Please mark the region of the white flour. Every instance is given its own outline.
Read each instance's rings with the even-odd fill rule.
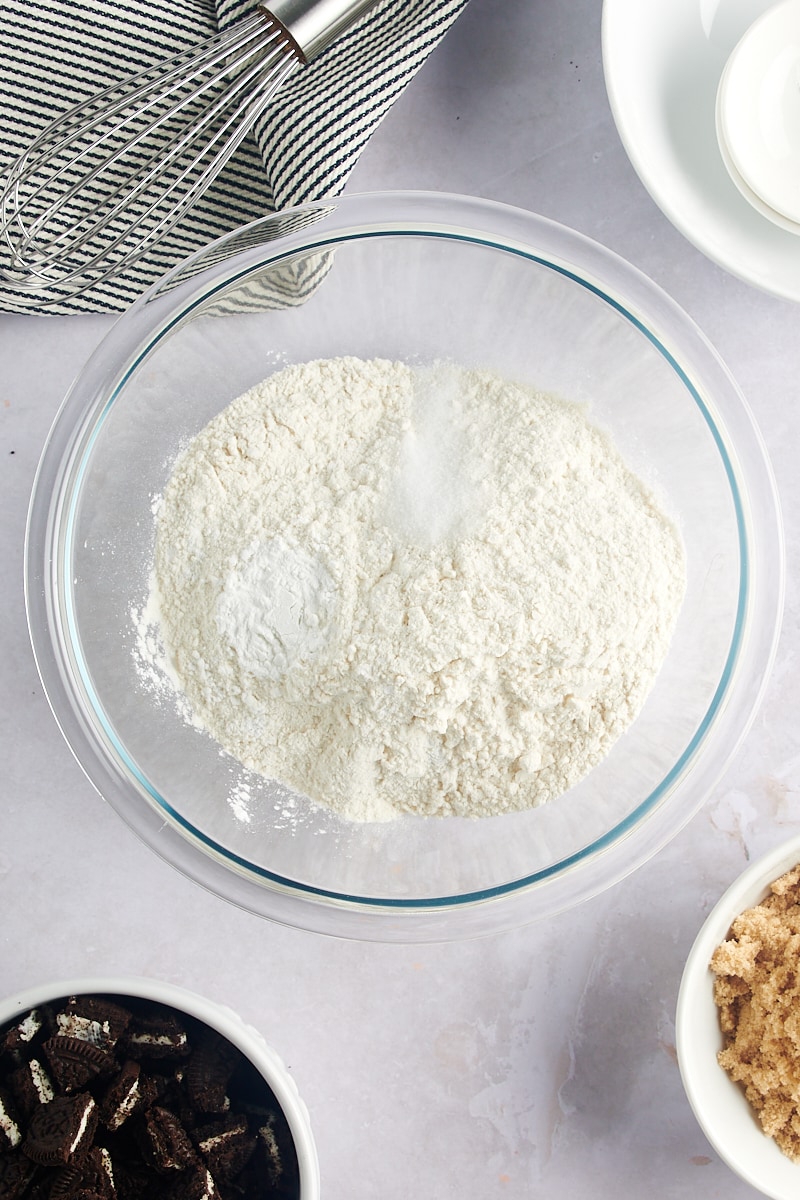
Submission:
[[[215,418],[180,457],[159,508],[151,614],[156,613],[168,659],[196,721],[239,761],[357,820],[378,820],[404,814],[485,816],[538,805],[564,792],[598,762],[638,713],[665,656],[686,583],[679,533],[604,435],[588,423],[582,409],[484,373],[446,365],[416,371],[398,362],[344,358],[288,367],[235,401]]]

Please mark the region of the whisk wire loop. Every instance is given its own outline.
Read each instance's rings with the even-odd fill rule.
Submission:
[[[168,180],[156,201],[140,214],[140,220],[153,215],[156,206],[170,199],[180,185],[186,182],[225,137],[229,138],[187,192],[181,203],[181,211],[185,211],[232,156],[277,87],[293,68],[292,60],[285,57],[282,46],[273,47],[264,61],[255,61],[238,75],[234,84],[210,106],[203,107],[190,128],[179,127],[170,141],[158,146],[145,161],[129,164],[129,178],[121,181],[114,204],[94,220],[87,214],[83,229],[85,237],[94,236],[108,227],[158,179]],[[67,189],[60,202],[68,203],[102,174],[109,173],[171,116],[162,114],[160,118]],[[74,230],[63,230],[50,239],[47,251],[38,253],[36,260],[39,269],[57,260],[63,244],[74,236]],[[26,244],[32,245],[45,224],[46,212],[26,232]],[[165,218],[149,231],[148,242],[164,234],[173,223]],[[186,164],[179,174],[170,180],[168,169],[183,160]],[[103,248],[96,257],[101,258],[120,244],[121,238]],[[86,158],[95,147],[95,143],[72,159],[73,164]],[[25,256],[25,246],[17,244],[16,251],[19,259],[33,265]],[[187,152],[197,140],[202,148],[188,161]],[[222,76],[218,71],[203,90],[221,81]],[[237,107],[225,117],[234,100],[243,96]],[[178,108],[184,109],[189,101],[184,97]],[[95,264],[91,259],[83,263],[83,269]],[[254,90],[259,82],[263,85],[260,93]],[[223,122],[214,130],[214,125],[219,119]]]
[[[155,67],[148,67],[119,84],[114,84],[75,106],[49,124],[32,142],[9,171],[7,181],[24,182],[37,167],[45,148],[50,156],[56,156],[75,146],[76,130],[85,141],[93,131],[101,129],[102,135],[73,154],[68,161],[76,163],[98,148],[107,137],[109,128],[121,135],[127,125],[136,120],[141,124],[145,115],[158,104],[163,110],[161,116],[143,128],[142,132],[128,144],[132,147],[142,140],[145,131],[159,127],[183,107],[197,98],[199,90],[185,95],[176,107],[164,109],[165,101],[212,68],[222,63],[222,70],[199,86],[205,91],[231,70],[231,58],[249,48],[255,54],[264,32],[264,16],[256,13],[236,27],[236,36],[217,35],[206,43],[202,60],[198,59],[197,51],[183,51]],[[59,178],[64,169],[64,165],[45,179],[53,182]],[[280,29],[270,28],[267,43],[280,35]],[[187,65],[200,64],[187,77]],[[115,127],[111,123],[122,114],[126,114]]]
[[[44,129],[9,172],[0,199],[0,239],[10,253],[11,269],[0,274],[22,289],[77,283],[84,278],[99,283],[117,273],[120,261],[131,265],[177,224],[229,161],[277,90],[301,61],[293,42],[264,10],[236,25],[234,33],[217,35],[191,56],[184,52],[157,68],[150,68],[79,105]]]
[[[206,145],[206,154],[231,129],[230,135],[207,167],[179,197],[170,211],[164,213],[157,223],[150,227],[139,243],[142,254],[173,227],[190,208],[231,158],[266,105],[275,89],[276,84],[270,88],[270,94],[244,100],[240,109],[229,117],[214,139]],[[203,160],[197,157],[161,192],[158,204],[154,201],[140,214],[140,221],[154,215],[159,205],[170,198]],[[126,241],[127,229],[80,269],[94,265]],[[121,197],[114,209],[108,215],[110,224],[111,218],[121,215],[129,206],[131,197]],[[145,185],[154,172],[140,183],[130,196],[134,197],[145,190]]]
[[[266,0],[268,8],[260,0],[254,12],[223,33],[109,87],[63,114],[43,130],[0,183],[0,250],[7,250],[0,277],[19,293],[39,296],[55,288],[55,299],[78,294],[109,279],[135,263],[177,225],[220,174],[293,71],[311,61],[375,4],[377,0]]]

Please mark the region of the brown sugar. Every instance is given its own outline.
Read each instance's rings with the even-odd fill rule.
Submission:
[[[733,1080],[740,1083],[764,1130],[788,1157],[800,1161],[800,864],[773,883],[767,898],[735,919],[728,939],[715,950],[710,965],[715,975],[714,997],[719,1010],[724,1046],[717,1059]]]

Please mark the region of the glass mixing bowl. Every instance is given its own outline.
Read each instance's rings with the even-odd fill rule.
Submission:
[[[765,687],[780,623],[784,574],[781,526],[773,478],[758,431],[730,374],[691,320],[646,277],[602,247],[546,219],[498,204],[440,193],[355,195],[271,216],[223,238],[170,274],[118,321],[66,396],[44,451],[31,503],[26,556],[27,603],[33,646],[46,693],[67,740],[97,790],[157,853],[205,887],[259,914],[293,925],[336,935],[389,940],[434,940],[486,933],[554,913],[597,893],[646,860],[696,811],[744,736]],[[687,593],[667,658],[642,713],[601,764],[565,795],[536,810],[480,820],[410,817],[386,823],[353,824],[240,767],[149,684],[137,659],[134,613],[145,604],[154,543],[153,501],[163,491],[177,452],[230,400],[288,363],[344,355],[424,362],[441,359],[485,368],[589,406],[590,419],[608,430],[630,465],[651,483],[679,524],[687,554]]]

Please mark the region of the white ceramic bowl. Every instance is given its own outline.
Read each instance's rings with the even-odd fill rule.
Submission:
[[[758,17],[736,45],[726,64],[717,90],[716,125],[722,160],[739,191],[762,215],[792,233],[800,234],[800,189],[797,184],[800,173],[800,0],[784,0]]]
[[[610,105],[622,143],[642,183],[673,225],[708,257],[738,277],[769,292],[794,301],[800,300],[800,237],[769,220],[744,198],[722,161],[715,125],[715,102],[719,82],[729,56],[753,22],[773,6],[770,0],[649,0],[604,0],[602,34],[604,71]]]
[[[784,1155],[773,1140],[764,1134],[744,1093],[717,1062],[717,1054],[724,1046],[713,992],[714,977],[709,965],[714,950],[727,938],[733,921],[740,913],[767,898],[771,883],[800,862],[800,835],[776,847],[745,870],[721,897],[702,927],[687,960],[678,997],[676,1016],[676,1045],[683,1086],[698,1121],[716,1152],[738,1175],[773,1200],[795,1200],[800,1193],[800,1166]]]
[[[725,66],[717,92],[716,121],[721,154],[733,181],[748,201],[769,219],[789,231],[800,234],[800,38],[800,0],[783,0],[754,21],[734,49]]]
[[[123,1005],[126,997],[149,1000],[187,1014],[209,1026],[235,1046],[255,1067],[271,1089],[287,1121],[296,1151],[299,1171],[299,1200],[319,1200],[320,1192],[319,1164],[307,1109],[292,1078],[277,1053],[269,1046],[260,1032],[243,1021],[232,1009],[176,985],[141,977],[98,976],[58,981],[36,986],[0,1001],[0,1028],[33,1009],[64,997],[98,995],[117,997]]]

